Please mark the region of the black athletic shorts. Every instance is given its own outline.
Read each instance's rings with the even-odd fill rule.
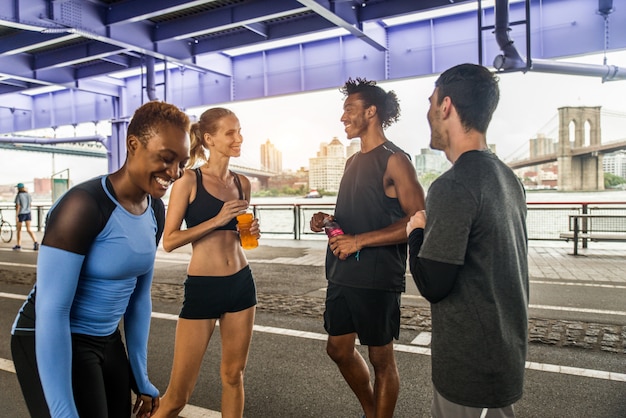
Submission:
[[[374,289],[362,289],[338,285],[329,282],[326,297],[326,308],[324,314],[324,327],[329,335],[336,336],[352,333],[357,334],[361,344],[369,346],[383,346],[399,338],[400,320],[400,305],[401,293],[385,291]]]
[[[32,220],[31,213],[27,213],[25,214],[18,214],[18,222],[23,222],[30,221]]]
[[[188,276],[184,284],[184,301],[179,317],[186,319],[218,319],[225,313],[242,311],[257,304],[256,287],[250,268],[247,266],[238,272],[230,276]]]

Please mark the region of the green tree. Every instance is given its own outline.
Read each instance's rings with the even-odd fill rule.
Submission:
[[[614,174],[605,172],[604,175],[604,182],[605,188],[614,188],[620,185],[625,184],[626,184],[626,180],[622,177],[615,175]]]
[[[422,174],[418,176],[418,179],[420,183],[424,189],[428,189],[433,182],[440,176],[440,173],[431,172],[427,172]]]

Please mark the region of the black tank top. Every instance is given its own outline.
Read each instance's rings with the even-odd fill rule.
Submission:
[[[202,173],[199,167],[195,169],[197,181],[197,189],[195,198],[188,206],[184,217],[187,227],[190,228],[210,219],[216,216],[222,208],[225,202],[213,196],[204,188],[202,180]],[[244,198],[241,183],[239,177],[231,171],[229,171],[233,178],[239,193],[239,199],[243,200]],[[234,218],[225,225],[216,228],[216,230],[231,230],[236,231],[237,220]]]
[[[395,153],[402,153],[408,156],[405,152],[390,141],[387,141],[376,148],[366,153],[357,152],[347,161],[340,185],[334,216],[346,234],[359,234],[384,228],[403,218],[405,214],[397,198],[391,198],[385,195],[383,180],[389,158]],[[400,292],[405,291],[405,278],[407,246],[403,244],[362,248],[358,260],[354,255],[341,262],[328,248],[326,260],[326,272],[328,281],[345,286]]]

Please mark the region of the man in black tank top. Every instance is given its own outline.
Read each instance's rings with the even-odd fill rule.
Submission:
[[[411,214],[424,208],[424,194],[409,156],[385,137],[384,129],[396,121],[400,114],[398,101],[394,91],[386,92],[372,81],[359,78],[348,80],[341,90],[346,97],[341,118],[348,139],[361,138],[361,149],[347,161],[341,182],[334,216],[320,212],[312,217],[310,225],[312,232],[322,232],[326,218],[336,219],[345,233],[330,238],[326,258],[326,275],[328,282],[324,326],[328,334],[327,351],[356,395],[367,417],[392,417],[399,392],[399,378],[393,350],[393,339],[399,337],[400,315],[400,295],[405,289],[405,277],[407,252],[405,228]],[[375,371],[374,384],[370,381],[369,367],[354,346],[357,335],[361,344],[368,346],[368,354]]]

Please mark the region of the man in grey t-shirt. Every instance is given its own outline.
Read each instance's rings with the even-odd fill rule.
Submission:
[[[445,71],[438,79],[430,99],[428,118],[431,129],[431,148],[444,151],[453,166],[432,184],[427,194],[426,210],[416,212],[407,225],[410,270],[422,295],[431,302],[432,320],[432,374],[434,397],[431,411],[433,417],[514,417],[513,405],[522,396],[528,336],[528,272],[525,192],[521,183],[512,171],[489,150],[486,140],[486,131],[499,99],[498,79],[486,68],[471,64],[462,64]]]
[[[13,248],[13,250],[21,250],[21,242],[22,224],[25,224],[27,233],[28,233],[33,241],[33,248],[36,252],[39,248],[39,244],[34,234],[31,229],[31,208],[32,198],[25,187],[23,183],[18,183],[17,186],[18,192],[15,198],[16,219],[17,243]]]

